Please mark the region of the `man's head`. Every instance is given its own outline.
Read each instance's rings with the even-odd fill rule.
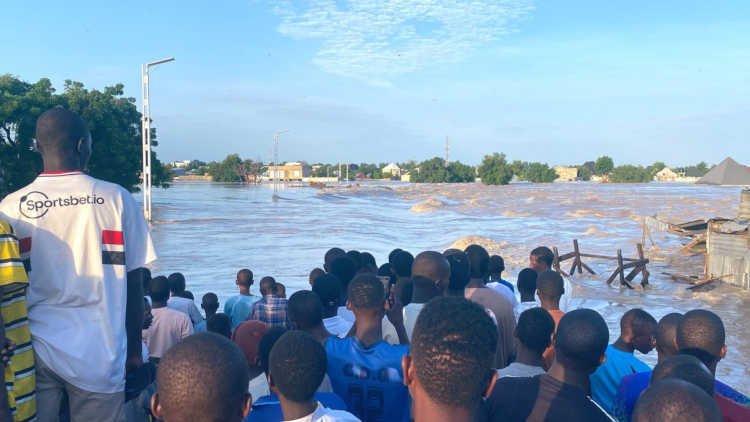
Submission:
[[[394,258],[397,253],[402,251],[402,249],[398,248],[396,248],[391,251],[388,256],[388,263],[392,265],[393,263]]]
[[[671,378],[675,378],[683,380],[695,385],[705,391],[709,396],[713,396],[715,385],[714,376],[706,366],[695,357],[688,355],[676,355],[668,358],[657,364],[654,368],[651,377],[650,383],[653,384],[661,380]]]
[[[383,318],[386,297],[384,288],[382,283],[376,276],[369,274],[360,274],[352,280],[348,287],[348,296],[347,307],[354,312],[357,319],[362,318],[373,318],[379,320]]]
[[[497,330],[491,319],[482,307],[463,298],[455,297],[440,297],[429,302],[420,313],[416,322],[410,347],[410,355],[403,359],[404,380],[414,401],[427,400],[442,407],[474,410],[482,398],[490,392],[496,375],[492,367],[497,341]],[[420,420],[420,415],[415,415],[415,420]]]
[[[438,286],[441,292],[448,286],[450,277],[450,264],[443,255],[438,252],[432,251],[426,251],[417,255],[413,262],[411,272],[412,278],[421,277],[428,279]]]
[[[550,315],[545,309],[536,307],[529,309],[521,313],[514,334],[522,346],[541,357],[544,351],[551,345],[552,337],[555,327],[554,321]]]
[[[598,312],[588,309],[576,309],[565,314],[558,325],[554,340],[556,354],[555,361],[568,370],[584,374],[593,373],[599,365],[603,363],[606,358],[605,353],[609,339],[609,330],[605,321]]]
[[[678,326],[676,336],[676,343],[680,353],[693,355],[703,362],[714,373],[718,362],[725,357],[727,349],[725,341],[725,327],[720,317],[714,313],[707,310],[698,309],[687,312]]]
[[[279,298],[286,298],[286,289],[284,284],[277,282],[276,282],[274,286],[274,296],[275,296]]]
[[[242,290],[249,289],[254,282],[253,278],[253,274],[251,270],[247,269],[241,269],[237,274],[236,281],[236,285]]]
[[[304,403],[312,400],[326,373],[327,365],[326,353],[322,345],[309,334],[299,331],[289,331],[280,337],[271,350],[269,359],[270,367],[270,380],[269,384],[273,390],[288,400],[297,403]]]
[[[317,294],[312,291],[303,290],[293,293],[288,301],[288,316],[293,327],[298,330],[307,331],[320,326],[323,324],[323,310],[321,301]]]
[[[621,319],[620,323],[621,331],[620,338],[624,343],[632,345],[635,349],[644,354],[647,354],[656,347],[657,321],[649,313],[639,308],[635,308],[626,312]]]
[[[270,362],[269,362],[271,350],[275,344],[288,330],[282,327],[273,327],[266,332],[261,339],[258,348],[258,359],[261,367],[267,378],[270,373]]]
[[[530,268],[536,271],[539,273],[550,270],[554,259],[554,255],[552,251],[546,247],[542,246],[536,248],[531,251],[530,256]]]
[[[565,292],[564,287],[564,282],[562,277],[559,273],[552,271],[545,271],[540,273],[539,273],[536,281],[537,289],[537,293],[541,301],[543,306],[548,306],[559,307],[559,302],[562,296]]]
[[[62,108],[53,108],[43,113],[37,120],[35,137],[38,150],[42,156],[48,171],[59,170],[82,170],[86,169],[92,150],[92,142],[90,133],[86,124],[78,114]]]
[[[275,285],[276,283],[273,277],[266,276],[261,279],[259,284],[260,288],[261,295],[265,297],[266,296],[270,296],[275,294]]]
[[[394,271],[397,277],[403,278],[407,278],[411,277],[411,273],[414,260],[413,254],[402,250],[394,255],[391,263]]]
[[[659,360],[661,361],[665,359],[678,354],[676,339],[677,328],[679,324],[683,319],[683,315],[679,313],[670,313],[660,319],[657,326],[656,343],[656,347]]]
[[[208,332],[212,332],[227,338],[231,338],[231,334],[232,324],[231,318],[225,314],[221,313],[217,313],[208,317],[206,321],[206,327]]]
[[[209,293],[204,294],[202,298],[201,307],[205,312],[207,316],[212,315],[216,313],[219,307],[219,301],[217,295],[214,293],[209,292]]]
[[[355,250],[351,250],[346,252],[346,256],[350,258],[355,265],[356,271],[359,271],[362,265],[361,264],[361,254],[359,251]]]
[[[151,291],[150,296],[153,302],[157,302],[164,303],[169,299],[170,293],[170,284],[167,278],[163,276],[157,276],[151,280]]]
[[[168,278],[169,282],[169,286],[172,296],[180,296],[186,289],[186,283],[185,278],[183,274],[178,272],[170,274]]]
[[[500,278],[502,274],[505,270],[505,265],[504,260],[501,256],[495,255],[491,255],[489,263],[489,274],[493,277]]]
[[[328,314],[336,311],[340,304],[342,296],[342,287],[340,282],[336,276],[331,274],[327,274],[316,279],[313,290],[318,296],[322,304],[324,312]]]
[[[526,268],[519,272],[517,279],[517,288],[521,296],[521,302],[530,301],[534,301],[534,295],[537,289],[537,280],[538,274],[534,269]]]
[[[722,418],[719,408],[713,398],[696,386],[688,382],[678,379],[665,379],[653,384],[643,392],[636,404],[632,418],[633,422],[661,422],[665,421],[676,422],[720,422]]]
[[[324,260],[324,268],[326,272],[330,272],[331,270],[330,266],[333,261],[337,258],[346,255],[346,253],[343,249],[336,247],[330,249],[325,253]]]
[[[345,289],[349,282],[353,279],[357,272],[357,268],[353,260],[347,256],[342,256],[333,260],[330,266],[329,273],[335,275],[339,280]]]
[[[309,277],[309,283],[311,287],[313,287],[316,279],[325,275],[326,274],[324,270],[319,268],[315,268],[310,272]]]
[[[376,271],[378,267],[377,266],[375,258],[371,253],[367,252],[362,252],[360,255],[360,260],[362,268],[365,268],[371,271],[375,270]]]
[[[478,279],[486,281],[489,275],[489,265],[490,257],[486,249],[479,245],[470,245],[465,250],[470,266],[470,274],[472,279]]]
[[[250,375],[252,379],[259,374],[262,370],[259,360],[259,345],[262,338],[269,329],[265,323],[255,320],[250,320],[242,323],[236,328],[232,334],[232,340],[240,349],[244,355],[250,369]]]
[[[151,405],[152,411],[156,417],[167,422],[191,421],[202,422],[225,421],[241,421],[250,412],[251,400],[247,392],[249,379],[246,359],[238,347],[227,339],[212,333],[202,333],[188,337],[170,349],[161,359],[157,376],[158,391],[152,398]]]
[[[445,256],[450,266],[451,273],[447,291],[448,294],[453,293],[454,295],[463,296],[463,292],[470,280],[470,266],[468,258],[464,252],[458,250]]]

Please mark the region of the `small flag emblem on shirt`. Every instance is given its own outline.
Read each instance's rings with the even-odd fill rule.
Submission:
[[[125,258],[123,232],[121,231],[107,230],[102,230],[102,264],[107,265],[125,265]]]

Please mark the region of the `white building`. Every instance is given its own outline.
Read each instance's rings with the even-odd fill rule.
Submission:
[[[396,164],[395,163],[391,163],[384,167],[383,166],[382,173],[384,175],[389,174],[392,176],[397,176],[397,177],[401,175],[401,171],[400,167]]]

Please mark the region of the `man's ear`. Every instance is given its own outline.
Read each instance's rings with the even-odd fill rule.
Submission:
[[[150,404],[151,412],[157,419],[161,420],[163,419],[162,408],[160,403],[159,394],[155,393],[151,398]]]
[[[602,354],[602,357],[601,355],[599,366],[603,365],[606,361],[607,360],[607,356],[606,354]]]
[[[414,379],[414,368],[412,363],[412,359],[410,355],[405,355],[402,359],[402,365],[403,379],[404,385],[408,387],[413,383]]]
[[[496,370],[492,370],[492,375],[490,379],[486,390],[484,393],[483,397],[485,398],[489,398],[492,392],[493,391],[498,378],[498,374]]]
[[[253,398],[251,394],[247,393],[243,404],[242,413],[242,417],[243,419],[247,418],[250,413],[253,401]]]
[[[723,345],[720,351],[719,356],[720,359],[724,359],[726,355],[727,351],[727,346],[725,345],[727,344]]]
[[[346,305],[346,309],[353,312],[353,310],[352,305],[350,300],[347,300]]]

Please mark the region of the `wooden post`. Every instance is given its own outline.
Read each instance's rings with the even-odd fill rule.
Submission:
[[[623,284],[625,283],[625,278],[623,264],[622,250],[618,248],[617,253],[617,257],[618,267],[620,279],[620,283]]]
[[[577,270],[579,274],[582,274],[582,271],[580,251],[578,241],[579,240],[575,239],[573,240],[574,250],[574,251],[576,255],[576,259],[575,264],[577,264]],[[573,270],[571,270],[571,275],[573,272]]]
[[[554,260],[553,261],[553,268],[559,273],[565,276],[569,276],[566,272],[561,269],[560,262],[559,252],[557,247],[553,247]]]

